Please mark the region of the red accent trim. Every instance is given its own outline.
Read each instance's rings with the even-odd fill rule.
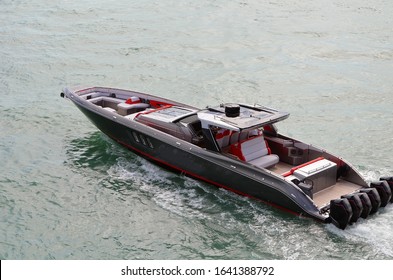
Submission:
[[[235,143],[235,144],[230,145],[230,149],[229,152],[234,155],[237,156],[240,160],[245,161],[245,158],[243,154],[241,149],[241,145],[239,143]]]
[[[132,146],[128,144],[117,139],[110,135],[107,136],[109,136],[117,142],[126,147],[139,153],[152,160],[160,163],[180,172],[181,173],[208,183],[220,188],[222,188],[237,194],[260,201],[266,204],[297,216],[301,216],[303,214],[296,212],[295,212],[284,207],[255,197],[245,193],[238,191],[226,186],[211,180],[199,175],[190,172],[168,163],[160,159],[154,157],[149,154],[139,150]]]
[[[89,90],[91,93],[92,91],[93,90],[97,87],[88,87],[90,88],[85,88],[77,90],[76,89],[73,93],[77,94],[78,93],[80,94],[85,92],[85,90],[88,94]],[[71,90],[70,90],[71,92],[73,91]]]
[[[269,156],[271,154],[271,150],[268,144],[267,140],[265,140],[265,144],[268,151]]]
[[[254,139],[258,137],[264,137],[261,135],[257,135],[259,136],[254,136],[250,138],[245,139],[231,145],[230,146],[230,153],[236,156],[243,161],[247,161],[246,160],[242,152],[241,144]],[[268,150],[268,154],[271,154],[271,151],[266,140],[265,139],[266,146]]]
[[[234,190],[226,186],[211,180],[199,175],[190,172],[182,169],[178,167],[160,159],[154,157],[149,154],[142,151],[134,147],[111,136],[114,140],[122,145],[139,153],[146,157],[150,158],[150,159],[160,163],[180,172],[180,173],[184,174],[188,174],[188,175],[199,179],[214,185],[231,191],[247,197],[253,197],[249,195],[236,190]]]
[[[224,134],[222,133],[217,133],[215,137],[217,140],[222,139],[224,136]]]
[[[151,106],[151,107],[156,108],[164,107],[169,105],[172,106],[173,104],[163,102],[154,100],[150,100],[149,102]]]
[[[134,104],[141,103],[140,99],[138,97],[138,100],[134,101],[133,102],[131,98],[128,98],[125,102],[125,103],[130,104]]]
[[[286,177],[291,175],[297,170],[303,167],[311,164],[324,159],[324,157],[319,157],[315,159],[305,163],[292,168],[288,171],[282,174],[283,177]]]
[[[225,137],[223,136],[227,136],[231,134],[231,131],[229,130],[225,130],[222,132],[218,132],[215,137],[217,139],[221,139]]]
[[[270,131],[269,132],[275,131],[274,130],[271,125],[266,125],[262,128],[266,131]]]

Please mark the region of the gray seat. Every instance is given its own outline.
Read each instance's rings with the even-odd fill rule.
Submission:
[[[276,154],[271,154],[266,142],[263,136],[258,136],[239,142],[238,144],[240,147],[241,155],[244,160],[249,163],[262,168],[267,168],[271,167],[275,165],[279,162],[279,158]]]

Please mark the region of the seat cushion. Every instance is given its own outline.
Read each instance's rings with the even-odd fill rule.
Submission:
[[[125,103],[121,103],[117,105],[118,109],[118,113],[123,116],[135,113],[143,110],[149,107],[149,104],[143,103],[137,103],[131,104]]]
[[[261,168],[268,168],[273,166],[279,162],[279,155],[271,154],[266,142],[263,136],[257,136],[252,138],[251,138],[231,145],[230,152],[235,155],[240,159],[245,161],[251,164]]]
[[[262,136],[258,136],[253,138],[252,139],[241,142],[241,150],[244,157],[245,161],[249,162],[258,158],[264,156],[268,154],[268,150],[264,139]]]
[[[255,159],[248,162],[251,164],[261,168],[267,168],[271,167],[275,165],[279,162],[279,158],[278,156],[274,154],[269,154],[271,155],[266,155]]]

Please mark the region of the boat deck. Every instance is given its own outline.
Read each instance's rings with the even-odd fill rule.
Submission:
[[[345,180],[339,179],[336,184],[330,187],[320,191],[314,194],[313,197],[314,203],[320,208],[330,203],[330,200],[334,199],[339,198],[343,195],[354,192],[361,188],[361,186],[355,184],[347,181]]]
[[[133,97],[127,92],[117,91],[114,99],[114,94],[104,91],[84,91],[79,93],[88,101],[113,113],[117,113],[126,118],[136,120],[143,123],[145,122],[160,130],[187,140],[192,142],[192,135],[178,135],[174,134],[177,128],[175,122],[188,116],[194,115],[198,113],[198,117],[214,124],[220,124],[225,127],[232,127],[234,120],[233,118],[227,119],[225,115],[220,117],[218,122],[217,114],[223,114],[223,108],[211,108],[200,113],[196,108],[185,106],[179,103],[170,102],[164,99],[150,99],[150,96],[134,92],[132,92]],[[340,198],[342,195],[354,192],[361,187],[340,178],[334,185],[325,188],[321,190],[314,188],[313,195],[313,202],[320,208],[330,203],[330,200]],[[275,166],[267,169],[283,176],[296,166],[279,161]],[[287,117],[287,113],[280,113],[264,107],[256,109],[259,117],[275,115],[279,118],[283,118]],[[238,159],[235,155],[229,153],[229,146],[222,149],[224,153],[230,157]],[[247,126],[242,123],[236,123],[240,127]],[[248,107],[241,107],[245,110],[252,110]],[[335,173],[328,176],[335,177]],[[332,185],[336,178],[332,178]],[[275,143],[271,138],[271,144]]]
[[[280,161],[273,167],[269,168],[269,170],[275,173],[279,174],[283,174],[288,171],[292,168],[295,167],[291,165]]]
[[[330,203],[330,200],[339,198],[343,195],[354,192],[361,188],[361,186],[355,184],[345,180],[340,179],[332,186],[324,189],[313,194],[313,200],[316,205],[320,208]],[[283,174],[295,166],[281,162],[280,162],[268,170],[279,174]]]

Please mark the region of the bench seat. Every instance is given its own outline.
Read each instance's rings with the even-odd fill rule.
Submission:
[[[258,167],[264,168],[268,168],[276,165],[279,161],[279,157],[276,155],[271,153],[266,141],[262,135],[260,135],[255,137],[247,139],[231,145],[230,149],[230,153],[234,154],[242,160],[247,162]]]

